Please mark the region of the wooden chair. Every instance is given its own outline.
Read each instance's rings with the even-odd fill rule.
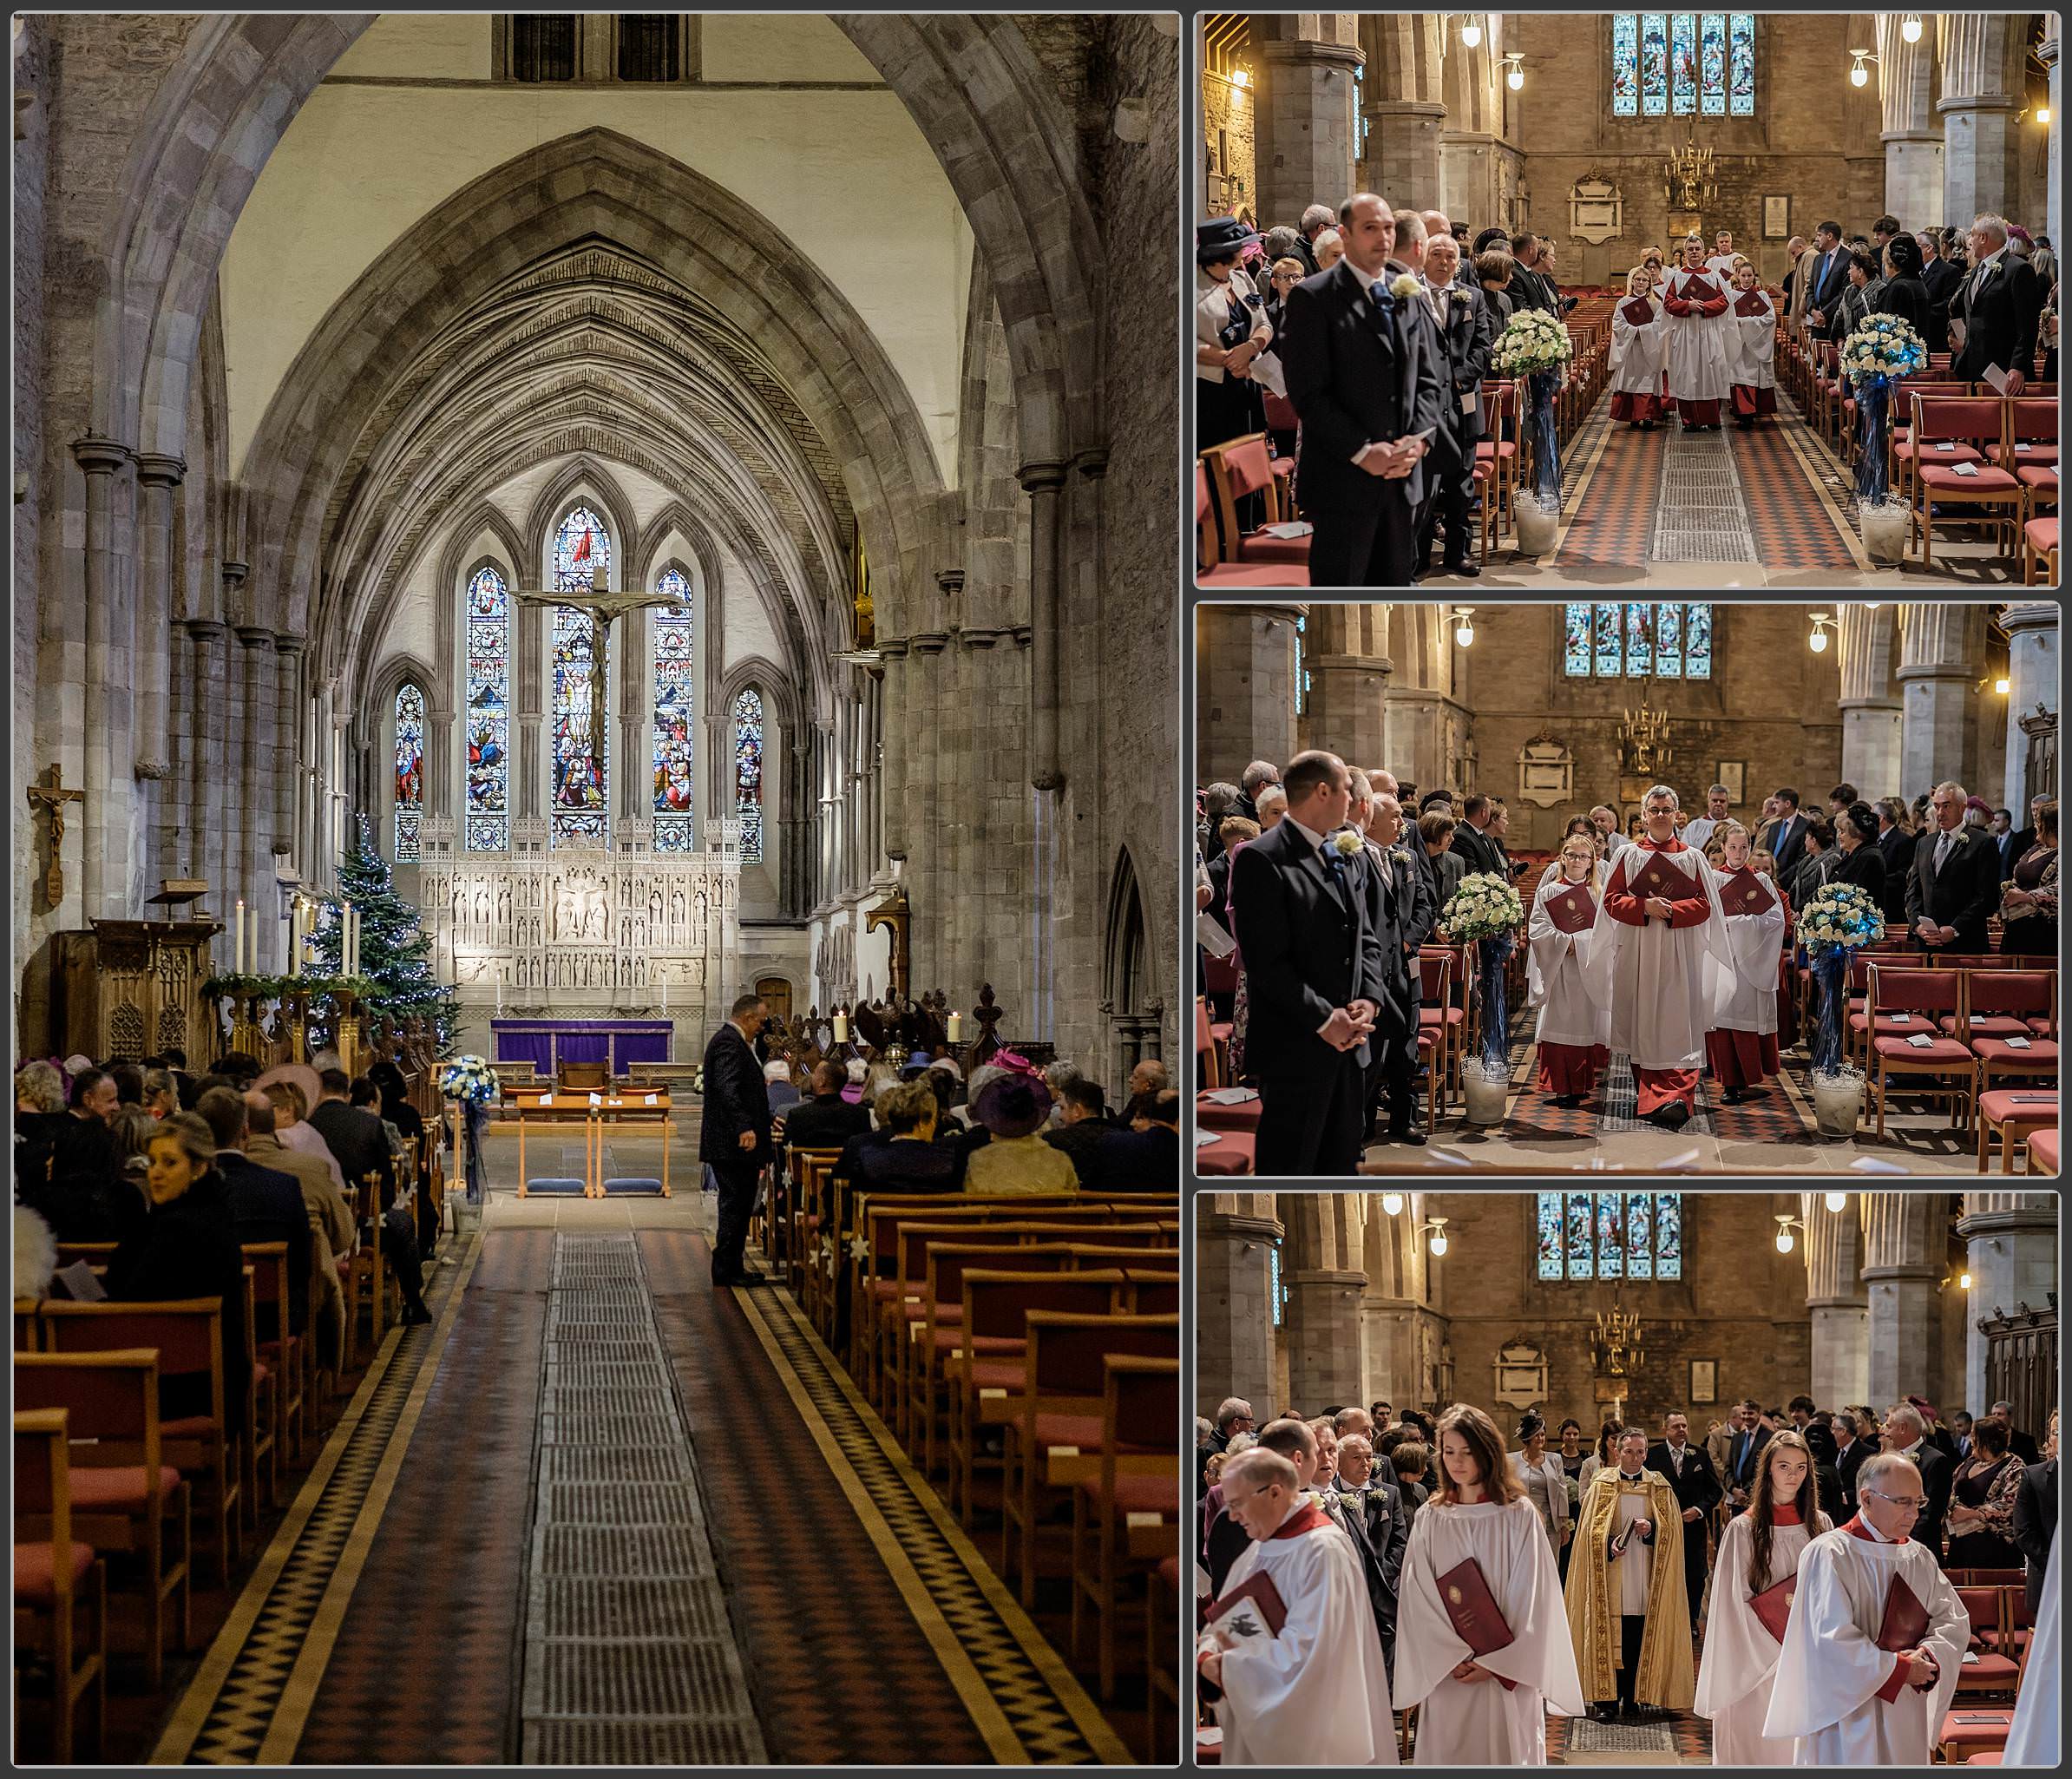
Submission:
[[[190,1485],[162,1458],[158,1400],[158,1357],[152,1349],[92,1353],[17,1355],[13,1370],[16,1409],[59,1409],[66,1412],[73,1446],[70,1491],[75,1534],[98,1551],[118,1551],[141,1559],[147,1690],[156,1692],[163,1684],[166,1608],[176,1605],[174,1647],[184,1652],[192,1644],[191,1589],[192,1526]]]
[[[1260,432],[1212,447],[1200,454],[1208,471],[1220,541],[1219,559],[1222,563],[1302,568],[1307,578],[1310,540],[1308,535],[1288,538],[1271,536],[1262,531],[1241,532],[1236,502],[1254,494],[1263,496],[1268,525],[1281,522],[1280,481],[1274,474],[1267,436]]]
[[[51,1759],[61,1767],[73,1763],[75,1716],[80,1699],[89,1699],[89,1744],[96,1758],[102,1752],[106,1712],[106,1572],[91,1544],[75,1539],[70,1501],[68,1416],[62,1408],[16,1411],[14,1417],[14,1485],[16,1523],[14,1600],[17,1647],[46,1652],[52,1679]]]
[[[2002,1697],[2011,1698],[2021,1675],[2017,1663],[1999,1651],[2005,1642],[2005,1594],[2001,1586],[1961,1586],[1954,1589],[1971,1624],[1974,1660],[1965,1661],[1957,1680],[1954,1699],[1961,1704]]]
[[[2039,568],[2042,572],[2045,583],[2055,586],[2059,580],[2059,520],[2056,517],[2025,517],[2023,527],[2023,585],[2036,586]],[[2054,499],[2056,492],[2056,471],[2051,471],[2049,491]]]
[[[378,1173],[370,1172],[352,1196],[355,1221],[362,1233],[358,1246],[340,1267],[345,1292],[346,1369],[357,1368],[360,1359],[359,1329],[361,1310],[366,1310],[369,1334],[366,1360],[370,1364],[380,1347],[385,1330],[388,1294],[393,1282],[388,1274],[383,1247],[383,1218]]]
[[[1170,1437],[1157,1437],[1157,1430],[1175,1428],[1179,1417],[1179,1360],[1124,1355],[1107,1357],[1097,1475],[1079,1481],[1073,1490],[1072,1655],[1079,1662],[1084,1611],[1094,1617],[1100,1697],[1105,1702],[1115,1697],[1117,1634],[1125,1569],[1146,1569],[1171,1554],[1179,1537],[1180,1482],[1178,1454]]]
[[[1964,972],[1964,1002],[1956,1031],[1979,1060],[1981,1093],[1991,1092],[1993,1071],[2019,1076],[2056,1077],[2059,1060],[2056,1027],[2057,976],[2056,971],[1968,971]],[[2038,1021],[2045,1027],[2041,1034],[2034,1029]]]
[[[2058,1091],[2015,1090],[2003,1088],[1978,1096],[1977,1172],[1987,1172],[1987,1148],[1996,1132],[1999,1138],[2002,1173],[2013,1173],[2015,1147],[2028,1141],[2035,1132],[2055,1129],[2058,1124]]]
[[[1195,472],[1197,544],[1196,583],[1202,588],[1223,590],[1236,588],[1308,587],[1308,563],[1251,563],[1223,561],[1214,513],[1214,500],[1206,463],[1197,459]]]
[[[1421,949],[1419,955],[1420,1039],[1426,1030],[1433,1035],[1433,1068],[1430,1081],[1430,1107],[1432,1127],[1434,1131],[1440,1105],[1459,1090],[1460,1040],[1465,1030],[1465,1011],[1452,1002],[1453,955],[1450,950]]]
[[[1176,1632],[1181,1605],[1180,1560],[1177,1555],[1168,1555],[1157,1565],[1147,1588],[1144,1650],[1147,1685],[1144,1760],[1148,1764],[1172,1764],[1177,1760],[1177,1749],[1167,1749],[1162,1739],[1162,1712],[1169,1715],[1177,1728],[1181,1722],[1176,1666]]]
[[[1481,559],[1487,561],[1492,538],[1498,529],[1514,530],[1519,474],[1518,430],[1518,384],[1511,379],[1485,380],[1481,393],[1484,437],[1476,444],[1476,460],[1491,465],[1484,493]]]
[[[200,1477],[208,1487],[199,1493],[200,1519],[214,1526],[213,1550],[217,1583],[226,1586],[233,1557],[241,1549],[242,1462],[239,1441],[230,1427],[223,1356],[222,1301],[213,1297],[144,1303],[86,1303],[49,1299],[40,1306],[47,1351],[68,1353],[156,1349],[161,1384],[178,1377],[207,1377],[210,1409],[204,1414],[160,1420],[161,1461],[191,1479]]]
[[[1867,1010],[1874,1026],[1879,1014],[1892,1011],[1928,1014],[1922,1034],[1931,1038],[1926,1047],[1914,1045],[1911,1036],[1872,1034],[1871,1045],[1876,1067],[1877,1133],[1884,1136],[1888,1076],[1962,1078],[1960,1086],[1914,1088],[1927,1097],[1950,1097],[1953,1102],[1952,1126],[1969,1129],[1977,1095],[1977,1063],[1969,1047],[1957,1038],[1938,1033],[1932,1021],[1961,1008],[1962,975],[1958,971],[1873,964],[1868,968]],[[1960,1120],[1953,1109],[1960,1104],[1964,1114]]]
[[[2031,1174],[2056,1177],[2060,1171],[2058,1134],[2056,1128],[2031,1132],[2026,1147],[2026,1172]]]
[[[1890,410],[1892,423],[1888,429],[1888,487],[1903,499],[1911,499],[1913,474],[1917,466],[1917,454],[1912,437],[1911,398],[1915,394],[1938,398],[1959,398],[1972,394],[1972,385],[1965,382],[1938,381],[1928,376],[1904,380],[1892,394]],[[1970,445],[1952,442],[1950,450],[1937,452],[1937,461],[1946,463],[1983,461],[1983,454]]]
[[[259,1386],[262,1402],[270,1390],[274,1399],[270,1411],[274,1420],[268,1502],[278,1502],[279,1468],[283,1455],[297,1460],[301,1453],[305,1406],[305,1377],[311,1340],[305,1315],[305,1332],[295,1335],[288,1312],[289,1293],[286,1243],[243,1244],[252,1293],[255,1374],[262,1362],[270,1376]]]
[[[1916,525],[1921,532],[1923,568],[1932,567],[1932,506],[1977,508],[1987,523],[2007,533],[2010,546],[2003,554],[2011,559],[2023,498],[2022,484],[2013,474],[1998,467],[2006,425],[2005,404],[1996,399],[1976,397],[1940,398],[1916,395],[1911,398],[1917,469],[1909,505],[1908,549],[1911,548]],[[1943,442],[1975,450],[1980,460],[1974,475],[1959,474],[1960,464],[1938,461],[1954,455],[1938,450]]]

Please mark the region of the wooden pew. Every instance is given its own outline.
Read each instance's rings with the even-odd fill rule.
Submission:
[[[71,1513],[68,1416],[62,1408],[16,1412],[14,1419],[14,1478],[16,1526],[15,1612],[20,1647],[46,1648],[52,1677],[51,1758],[61,1767],[72,1763],[76,1708],[82,1697],[91,1700],[89,1746],[100,1756],[106,1714],[105,1568],[90,1545],[78,1539]],[[79,1622],[82,1613],[91,1628],[82,1632]]]

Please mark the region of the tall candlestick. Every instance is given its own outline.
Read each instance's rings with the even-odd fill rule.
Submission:
[[[236,903],[233,949],[233,974],[243,975],[245,970],[246,904],[240,897]]]

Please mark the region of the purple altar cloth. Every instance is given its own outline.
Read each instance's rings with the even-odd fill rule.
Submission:
[[[536,1075],[550,1078],[565,1064],[607,1062],[614,1075],[623,1075],[632,1062],[666,1062],[671,1060],[672,1021],[659,1019],[495,1019],[491,1021],[495,1063],[532,1061]]]

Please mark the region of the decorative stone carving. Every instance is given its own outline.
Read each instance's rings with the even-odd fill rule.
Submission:
[[[1548,1364],[1544,1353],[1521,1336],[1510,1340],[1499,1349],[1494,1364],[1494,1400],[1501,1404],[1523,1409],[1548,1400]]]
[[[1573,755],[1544,731],[1526,744],[1517,757],[1520,799],[1540,808],[1553,808],[1573,799]]]

